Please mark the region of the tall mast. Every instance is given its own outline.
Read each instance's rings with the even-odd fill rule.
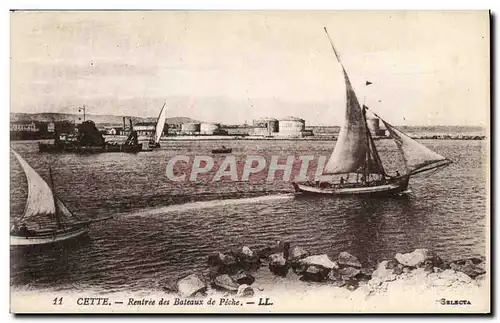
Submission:
[[[61,229],[63,226],[60,218],[58,204],[57,206],[57,202],[54,190],[54,185],[53,181],[52,170],[50,166],[49,167],[49,176],[51,184],[51,187],[53,191],[52,194],[54,202],[55,210],[55,216],[58,228]]]

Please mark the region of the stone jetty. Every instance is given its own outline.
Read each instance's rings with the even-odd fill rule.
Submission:
[[[485,259],[473,258],[445,261],[430,249],[419,249],[406,253],[396,253],[392,259],[383,260],[374,268],[362,264],[355,255],[342,251],[336,258],[326,254],[313,254],[299,246],[292,246],[287,242],[279,242],[275,245],[257,251],[245,246],[238,249],[214,253],[208,257],[206,270],[201,273],[194,273],[175,281],[167,281],[160,284],[163,289],[176,293],[184,297],[201,296],[216,292],[237,297],[252,297],[256,291],[263,291],[257,276],[267,276],[275,277],[275,284],[287,284],[287,281],[330,286],[354,292],[359,289],[367,296],[387,292],[393,286],[419,286],[423,288],[449,288],[473,286],[481,287],[484,283],[486,272]]]

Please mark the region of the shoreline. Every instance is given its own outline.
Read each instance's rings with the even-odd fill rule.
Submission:
[[[486,264],[482,258],[473,258],[444,262],[432,250],[418,249],[410,253],[396,254],[395,258],[379,262],[376,269],[363,267],[355,257],[343,251],[337,259],[324,255],[311,255],[300,247],[287,248],[287,243],[278,244],[255,252],[246,247],[209,256],[206,269],[181,278],[169,276],[156,282],[156,288],[129,291],[81,290],[61,291],[41,290],[11,287],[11,310],[15,312],[45,311],[50,312],[58,311],[57,307],[49,305],[55,296],[65,297],[66,306],[58,308],[64,312],[105,313],[111,308],[113,313],[187,313],[191,312],[208,313],[230,312],[273,313],[281,312],[302,313],[405,313],[413,312],[426,313],[488,313],[490,309],[490,277],[482,267]],[[80,306],[84,298],[109,298],[112,307],[92,306]],[[278,269],[287,267],[286,274]],[[37,302],[25,302],[31,298]],[[258,306],[267,302],[272,305]],[[463,270],[476,277],[468,276]]]
[[[238,136],[171,136],[162,138],[159,143],[182,141],[303,141],[307,142],[320,141],[337,141],[337,137],[311,137],[297,138],[275,137],[270,138],[264,137]],[[469,141],[478,141],[487,140],[487,136],[417,136],[410,138],[417,140],[446,140]],[[54,139],[10,139],[10,142],[42,142],[51,141]],[[105,135],[104,137],[107,142],[120,141],[125,141],[127,137],[125,136],[111,136]],[[377,141],[382,140],[391,140],[391,137],[374,137],[373,139]],[[142,138],[140,137],[138,142],[147,142],[148,140],[146,137]]]

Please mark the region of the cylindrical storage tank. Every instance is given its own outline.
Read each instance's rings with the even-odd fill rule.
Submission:
[[[218,131],[219,129],[220,131],[220,124],[216,123],[202,123],[200,126],[200,133],[203,134],[212,135]]]
[[[198,123],[183,123],[181,127],[182,132],[186,134],[192,134],[199,133],[200,131],[200,124]]]
[[[292,117],[289,117],[279,120],[279,134],[284,136],[295,137],[301,137],[303,136],[303,132],[305,129],[305,120],[298,118]]]
[[[380,129],[380,120],[377,118],[367,118],[367,124],[369,131],[373,134],[378,134]]]

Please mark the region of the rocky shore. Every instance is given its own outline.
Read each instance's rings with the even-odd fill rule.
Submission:
[[[160,286],[164,291],[175,293],[182,297],[201,297],[218,294],[227,297],[250,297],[265,290],[270,293],[274,288],[287,290],[290,285],[300,286],[304,292],[312,288],[334,288],[336,294],[342,293],[348,298],[350,293],[363,296],[363,298],[397,291],[398,296],[403,290],[442,291],[487,287],[485,258],[471,258],[449,261],[443,261],[439,255],[429,249],[417,249],[408,253],[396,253],[394,258],[381,261],[374,269],[364,265],[353,255],[347,252],[341,252],[335,259],[326,254],[313,255],[299,246],[292,246],[287,242],[280,242],[275,245],[256,251],[244,246],[239,249],[215,253],[207,258],[207,270],[200,273],[193,273],[180,279],[160,281]]]

